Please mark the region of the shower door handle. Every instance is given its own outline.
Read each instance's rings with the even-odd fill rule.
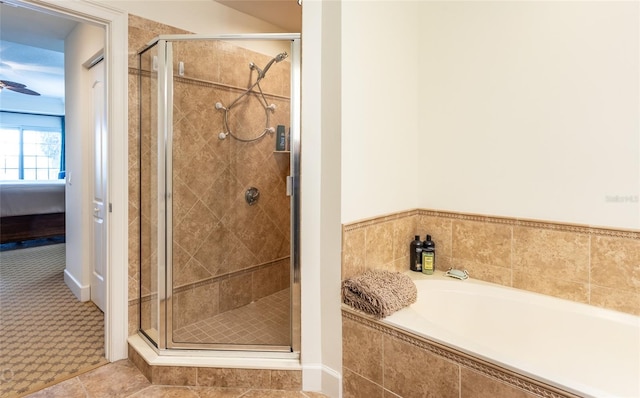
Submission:
[[[287,176],[286,179],[286,195],[288,196],[292,196],[293,186],[293,177],[291,176]]]
[[[286,179],[286,194],[287,196],[291,196],[292,194],[293,180],[292,176],[287,176]]]

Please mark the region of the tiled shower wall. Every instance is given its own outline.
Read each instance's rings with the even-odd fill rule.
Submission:
[[[414,210],[343,225],[342,279],[347,278],[368,269],[409,270],[409,244],[418,233],[424,241],[425,234],[430,234],[436,245],[436,267],[442,271],[451,267],[467,269],[472,277],[490,282],[637,315],[640,315],[640,231],[607,229],[586,226],[426,210]]]
[[[224,42],[181,42],[174,46],[174,60],[185,62],[185,76],[174,78],[174,108],[173,209],[174,325],[178,327],[246,304],[287,287],[289,283],[289,201],[286,195],[285,177],[289,174],[289,156],[274,152],[274,134],[252,143],[243,143],[230,138],[219,140],[218,135],[223,129],[223,112],[215,110],[215,102],[230,104],[257,77],[248,67],[249,61],[263,67],[271,58]],[[135,16],[129,16],[129,182],[129,235],[130,239],[129,254],[129,334],[135,334],[140,316],[138,305],[141,266],[143,277],[143,305],[150,305],[155,290],[149,265],[155,261],[154,250],[148,245],[144,247],[142,260],[139,255],[140,245],[139,234],[140,186],[145,197],[154,191],[152,177],[139,178],[140,163],[148,168],[154,155],[153,144],[148,136],[139,140],[138,125],[138,98],[137,51],[159,34],[189,33]],[[276,104],[276,111],[271,114],[270,125],[288,125],[290,76],[287,62],[272,67],[261,85],[268,102]],[[249,95],[249,113],[240,105],[232,115],[231,130],[247,138],[257,136],[264,127],[265,115]],[[251,186],[259,187],[261,194],[257,205],[249,206],[244,200],[244,191]],[[152,232],[155,228],[150,203],[143,202],[143,227]],[[143,112],[142,119],[147,121],[152,116]],[[141,159],[136,149],[141,145]]]

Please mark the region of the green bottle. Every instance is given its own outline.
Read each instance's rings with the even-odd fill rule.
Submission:
[[[431,235],[426,235],[426,239],[422,245],[422,272],[429,275],[433,274],[435,270],[435,243],[431,239]]]

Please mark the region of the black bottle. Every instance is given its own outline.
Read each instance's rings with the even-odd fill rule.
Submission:
[[[277,126],[276,135],[276,151],[285,151],[286,147],[285,125],[279,125]]]
[[[423,245],[418,235],[416,235],[414,240],[410,244],[410,268],[412,271],[421,272],[422,270],[422,247]]]
[[[422,272],[426,274],[433,274],[436,268],[435,259],[435,243],[431,239],[431,235],[426,235],[426,239],[423,243],[422,258]]]

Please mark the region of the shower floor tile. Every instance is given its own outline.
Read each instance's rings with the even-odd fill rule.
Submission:
[[[205,343],[249,345],[273,345],[290,346],[290,296],[289,289],[285,289],[249,304],[180,328],[174,331],[173,338],[176,343]]]

